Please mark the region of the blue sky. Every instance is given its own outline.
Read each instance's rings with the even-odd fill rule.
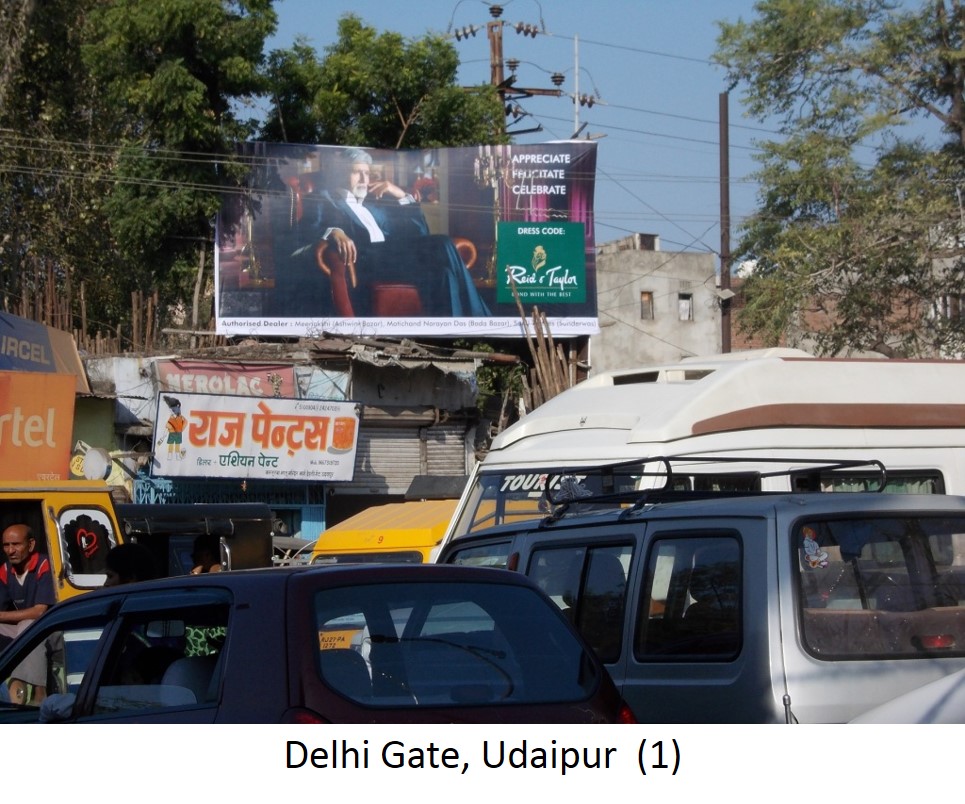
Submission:
[[[541,132],[517,136],[518,143],[567,139],[584,122],[583,136],[599,137],[596,203],[598,244],[636,232],[659,234],[663,250],[720,251],[720,194],[719,99],[726,86],[723,71],[710,62],[717,35],[716,20],[753,17],[753,0],[596,0],[584,3],[558,0],[511,0],[503,3],[503,59],[519,59],[517,87],[553,88],[550,77],[555,71],[564,74],[563,97],[535,97],[518,102],[530,114],[512,128],[544,127]],[[455,31],[475,24],[481,31],[455,44],[462,63],[460,78],[466,84],[488,83],[490,70],[486,23],[493,19],[484,0],[275,0],[280,28],[268,47],[289,47],[297,35],[305,36],[320,54],[334,41],[338,18],[350,11],[378,29],[396,31],[408,37]],[[754,168],[752,140],[769,135],[762,125],[743,117],[738,92],[729,97],[732,246],[736,244],[736,223],[755,208],[756,186],[746,178]],[[575,94],[598,95],[593,107],[575,105],[572,98]],[[534,37],[516,33],[516,22],[532,25],[541,32]]]

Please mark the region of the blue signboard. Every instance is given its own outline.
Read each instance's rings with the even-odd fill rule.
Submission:
[[[12,315],[0,312],[0,370],[41,372],[52,373],[58,372],[47,326],[43,324]]]

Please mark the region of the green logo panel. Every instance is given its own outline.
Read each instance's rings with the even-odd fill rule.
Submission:
[[[497,261],[496,282],[498,303],[515,303],[513,286],[523,304],[554,304],[581,303],[586,300],[586,265],[584,247],[584,224],[571,222],[499,222],[497,229]]]

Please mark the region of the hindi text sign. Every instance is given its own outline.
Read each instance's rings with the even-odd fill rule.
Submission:
[[[358,405],[351,402],[188,394],[162,394],[158,397],[155,436],[154,475],[173,477],[199,476],[302,481],[343,481],[353,479],[359,427]]]

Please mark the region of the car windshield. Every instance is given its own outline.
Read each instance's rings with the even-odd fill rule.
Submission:
[[[377,584],[323,590],[315,596],[315,614],[319,640],[318,669],[326,684],[355,702],[375,706],[464,706],[494,704],[529,704],[586,700],[598,683],[597,667],[551,604],[532,588],[487,583],[426,583],[418,584]]]
[[[810,653],[820,659],[862,659],[965,655],[965,518],[942,516],[890,516],[886,517],[806,520],[794,529],[804,642]]]

